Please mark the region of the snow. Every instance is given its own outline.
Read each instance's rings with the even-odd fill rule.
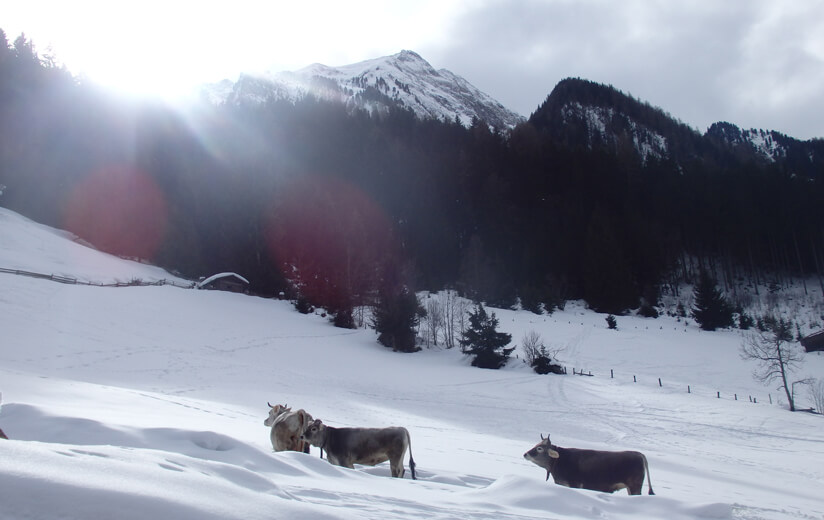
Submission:
[[[376,343],[374,331],[336,329],[322,316],[298,314],[289,303],[219,291],[198,291],[169,286],[113,288],[63,284],[0,272],[0,390],[3,396],[0,425],[11,440],[0,443],[0,519],[102,518],[207,519],[517,518],[522,519],[807,519],[824,517],[821,486],[824,481],[824,417],[807,413],[790,413],[774,388],[765,388],[751,378],[752,364],[738,358],[741,335],[735,331],[705,332],[674,318],[618,317],[618,330],[608,330],[603,316],[574,303],[549,316],[495,309],[501,327],[517,341],[534,329],[549,343],[566,347],[560,358],[565,365],[592,372],[593,376],[537,376],[517,358],[501,371],[476,369],[456,350],[433,348],[413,354],[394,353]],[[388,466],[339,468],[311,453],[272,453],[266,426],[267,401],[303,408],[332,426],[407,426],[420,479],[391,479]],[[68,234],[39,225],[0,207],[0,267],[59,274],[89,281],[174,278],[155,267],[115,258],[76,243]],[[548,432],[560,446],[645,452],[657,496],[631,496],[565,488],[545,481],[545,472],[521,456]],[[822,376],[824,356],[808,354],[802,375]]]
[[[745,141],[749,141],[756,151],[770,162],[775,162],[777,158],[786,155],[786,151],[778,142],[774,137],[773,132],[766,132],[763,130],[750,129],[742,132]]]
[[[591,146],[593,142],[607,142],[614,141],[616,137],[609,138],[608,128],[613,122],[616,117],[616,111],[611,107],[607,107],[588,105],[586,106],[579,102],[570,102],[562,106],[561,113],[565,120],[581,118],[585,123],[587,128],[588,138]],[[653,130],[630,119],[620,116],[625,119],[630,129],[630,134],[635,149],[641,157],[642,162],[646,163],[650,157],[655,158],[660,158],[668,156],[668,147],[666,138]]]
[[[319,98],[349,102],[368,87],[373,87],[403,107],[409,108],[421,117],[452,121],[456,117],[466,126],[470,125],[474,117],[485,120],[494,126],[509,129],[524,121],[523,117],[511,111],[487,94],[479,90],[463,78],[445,69],[436,70],[420,56],[412,51],[404,50],[397,54],[337,67],[331,67],[317,63],[296,71],[268,71],[259,75],[241,75],[232,92],[226,89],[224,83],[204,87],[206,98],[223,102],[236,102],[240,100],[263,102],[270,98],[295,101],[311,94]],[[330,82],[338,88],[329,88]],[[318,78],[328,81],[319,83]],[[374,106],[364,101],[365,106]]]
[[[250,282],[245,278],[238,274],[230,272],[222,272],[211,276],[199,282],[198,282],[197,286],[200,287],[206,286],[214,280],[226,277],[234,277],[247,284]]]

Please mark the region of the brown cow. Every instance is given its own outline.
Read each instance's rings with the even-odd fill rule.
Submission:
[[[375,428],[338,428],[326,426],[318,418],[306,428],[302,438],[315,446],[327,451],[327,458],[330,463],[352,469],[355,463],[372,466],[386,461],[390,462],[391,473],[393,477],[402,478],[405,472],[403,462],[404,456],[408,448],[410,455],[409,463],[412,479],[416,479],[415,464],[411,451],[411,441],[408,429],[401,427]]]
[[[296,451],[309,453],[310,444],[301,439],[302,432],[312,420],[312,416],[302,409],[294,412],[289,407],[280,404],[273,406],[267,402],[270,408],[269,415],[264,421],[264,425],[271,427],[270,434],[270,438],[274,451]]]
[[[625,451],[619,452],[564,448],[550,443],[549,435],[544,439],[541,434],[542,441],[524,454],[524,458],[547,470],[547,481],[551,473],[556,484],[574,488],[581,488],[610,493],[627,487],[629,495],[641,495],[646,472],[648,485],[648,494],[654,495],[651,485],[647,459],[642,453],[635,451]]]

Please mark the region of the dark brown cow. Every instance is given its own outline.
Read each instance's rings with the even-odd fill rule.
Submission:
[[[328,462],[352,469],[355,463],[372,466],[389,460],[392,477],[402,478],[405,472],[403,462],[404,456],[408,448],[410,455],[409,463],[412,479],[416,479],[415,466],[411,451],[411,441],[408,429],[401,427],[375,428],[337,428],[324,425],[319,418],[307,427],[301,437],[309,443],[326,451]]]
[[[648,493],[654,495],[651,485],[647,459],[642,453],[635,451],[626,451],[618,452],[565,448],[551,444],[548,436],[544,439],[541,434],[542,441],[524,454],[524,458],[547,470],[547,481],[551,473],[556,484],[574,488],[581,488],[610,493],[627,487],[629,495],[641,495],[645,474],[647,475]]]

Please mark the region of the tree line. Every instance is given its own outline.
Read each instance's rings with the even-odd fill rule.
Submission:
[[[22,34],[11,45],[3,32],[0,44],[0,204],[46,224],[70,230],[104,250],[124,256],[140,257],[192,279],[223,271],[237,271],[250,281],[253,292],[268,296],[283,295],[307,305],[325,307],[343,327],[352,324],[352,308],[381,299],[403,305],[409,291],[450,289],[491,306],[551,310],[569,299],[584,299],[596,310],[619,314],[638,307],[654,309],[663,290],[677,291],[682,282],[695,282],[703,268],[720,274],[719,283],[780,281],[789,274],[819,275],[824,271],[824,215],[818,209],[822,200],[822,178],[795,175],[787,166],[737,158],[678,129],[691,144],[677,144],[677,158],[643,160],[626,150],[588,146],[546,121],[559,96],[578,96],[568,83],[525,123],[509,131],[492,129],[480,119],[467,128],[456,121],[422,119],[399,107],[376,113],[307,97],[294,103],[273,99],[253,104],[195,105],[176,109],[155,101],[125,101],[80,81],[41,55]],[[667,119],[654,109],[618,96],[618,100],[657,126]]]

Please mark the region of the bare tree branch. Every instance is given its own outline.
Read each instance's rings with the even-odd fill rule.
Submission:
[[[780,319],[764,331],[757,331],[746,336],[741,346],[741,358],[748,360],[755,360],[757,365],[753,372],[754,379],[766,384],[777,380],[781,383],[779,387],[785,391],[791,411],[795,411],[794,397],[791,386],[788,382],[788,374],[798,369],[803,361],[803,355],[791,342],[792,337],[790,321]]]

